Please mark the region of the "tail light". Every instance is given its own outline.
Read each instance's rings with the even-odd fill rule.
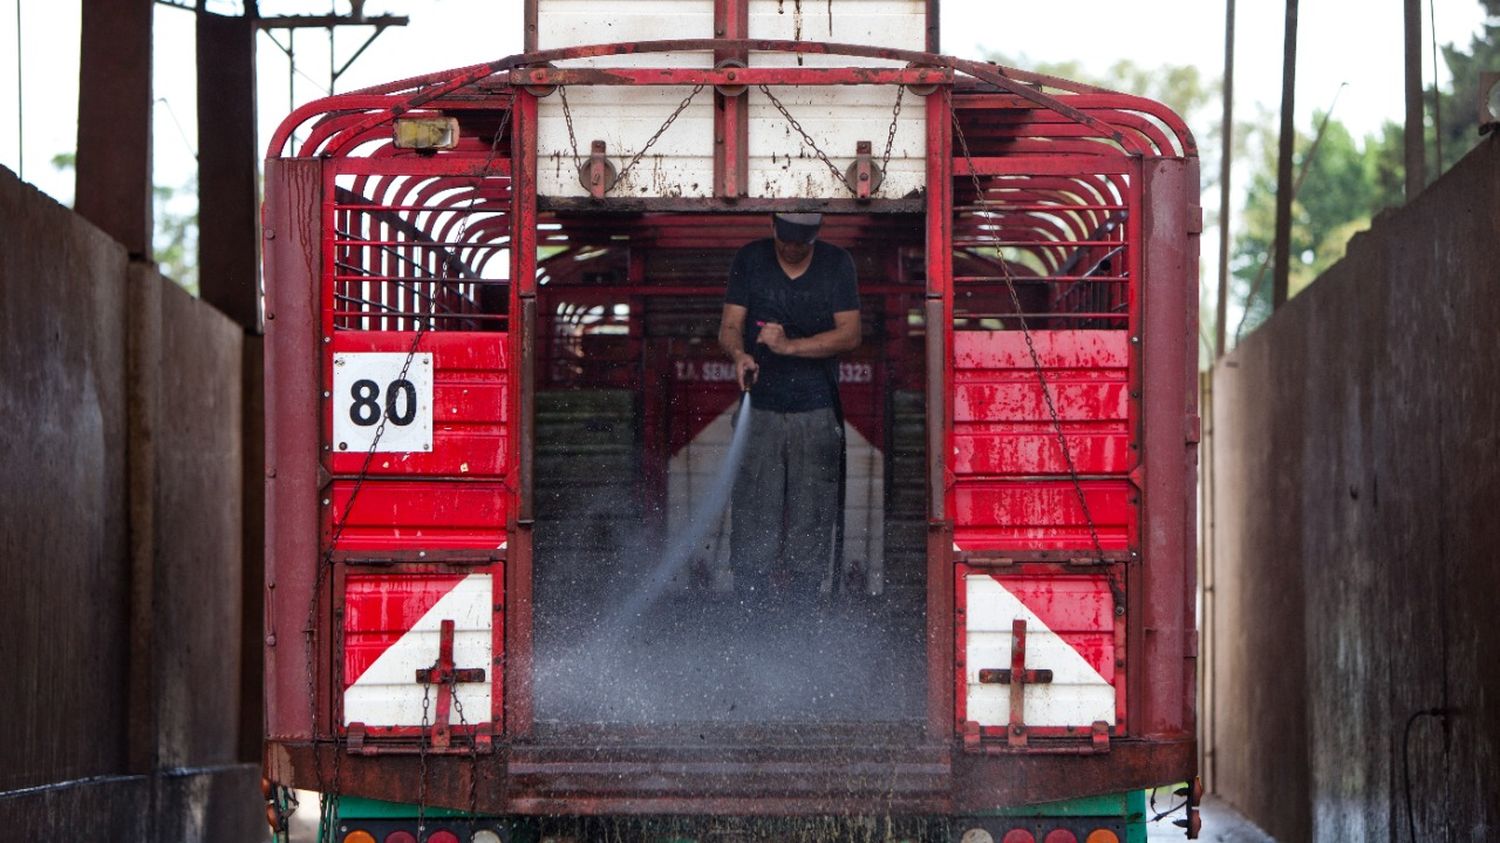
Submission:
[[[342,839],[342,843],[377,843],[374,837],[369,832],[362,830],[355,830],[344,835]]]

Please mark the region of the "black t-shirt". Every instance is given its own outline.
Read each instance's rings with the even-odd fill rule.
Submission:
[[[834,313],[860,309],[853,259],[845,249],[815,240],[812,260],[805,273],[791,280],[781,268],[771,238],[750,242],[738,251],[731,266],[726,303],[747,307],[743,341],[745,350],[753,355],[761,368],[751,392],[752,407],[779,412],[801,412],[834,406],[838,364],[834,358],[816,359],[777,355],[755,341],[762,323],[775,322],[782,324],[789,339],[801,339],[834,329]]]

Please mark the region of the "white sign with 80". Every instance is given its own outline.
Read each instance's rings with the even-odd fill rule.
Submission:
[[[333,412],[333,448],[340,452],[365,452],[373,449],[379,452],[431,452],[433,439],[433,362],[431,353],[412,354],[409,366],[406,353],[334,353],[332,398]]]

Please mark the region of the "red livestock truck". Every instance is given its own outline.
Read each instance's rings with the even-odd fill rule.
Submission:
[[[267,360],[266,770],[275,822],[291,787],[323,793],[323,835],[348,843],[627,839],[860,839],[1099,843],[1144,839],[1142,789],[1195,779],[1194,473],[1199,178],[1193,140],[1177,116],[1153,101],[935,52],[936,3],[922,0],[710,0],[673,2],[533,0],[523,55],[318,100],[292,113],[270,143],[264,212]],[[823,212],[823,236],[856,258],[864,341],[839,366],[846,448],[841,545],[823,581],[827,617],[785,647],[747,639],[734,611],[722,510],[700,511],[721,483],[740,388],[715,340],[729,262],[738,246],[768,234],[770,211]]]

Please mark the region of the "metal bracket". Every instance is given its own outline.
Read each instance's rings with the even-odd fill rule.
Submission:
[[[735,69],[744,68],[748,66],[746,62],[735,58],[729,58],[715,63],[715,69],[727,70],[727,78],[732,81],[736,79]],[[715,91],[726,97],[740,97],[748,92],[748,84],[716,84]]]
[[[1108,753],[1110,749],[1109,738],[1109,723],[1103,720],[1098,720],[1093,722],[1091,729],[1091,739],[1092,747],[1096,752],[1103,753]]]
[[[594,199],[603,199],[616,182],[617,171],[614,165],[606,156],[606,143],[602,140],[594,140],[591,144],[591,151],[589,161],[580,167],[579,176],[582,185]]]
[[[857,141],[855,161],[850,164],[845,175],[846,181],[852,186],[857,200],[869,200],[878,189],[883,180],[883,173],[879,164],[873,161],[872,152],[872,142],[867,140]]]
[[[1024,698],[1025,686],[1029,684],[1047,684],[1052,682],[1053,676],[1051,669],[1025,669],[1026,620],[1014,619],[1012,625],[1011,664],[1010,669],[983,669],[979,671],[979,682],[987,684],[1010,684],[1009,705],[1009,726],[1007,732],[1008,744],[1014,748],[1024,748],[1028,742],[1028,730],[1025,723]]]
[[[431,668],[418,669],[415,673],[415,681],[420,684],[436,685],[438,689],[437,710],[431,729],[431,746],[438,748],[447,748],[451,743],[451,726],[449,718],[456,683],[475,683],[485,681],[486,671],[482,668],[459,669],[455,667],[453,659],[454,631],[455,625],[452,619],[441,620],[439,654],[437,660]]]

